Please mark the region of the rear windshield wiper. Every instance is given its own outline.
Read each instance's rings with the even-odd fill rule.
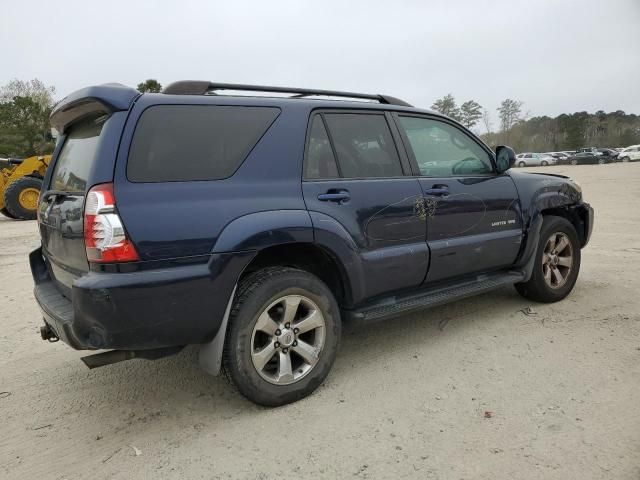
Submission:
[[[77,196],[81,195],[80,193],[76,193],[58,190],[49,190],[44,193],[42,197],[42,201],[44,201],[51,197],[55,197],[56,200],[60,200],[71,196]]]

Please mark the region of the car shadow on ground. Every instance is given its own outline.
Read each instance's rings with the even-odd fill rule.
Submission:
[[[57,401],[83,416],[87,415],[97,431],[125,431],[129,434],[139,434],[158,425],[154,420],[171,417],[176,427],[204,421],[213,432],[217,423],[241,416],[262,416],[272,410],[255,405],[242,397],[223,376],[212,377],[200,370],[197,364],[198,346],[189,346],[177,355],[154,361],[131,360],[88,371],[78,359],[65,359],[59,373],[63,378],[42,388],[49,390],[42,400],[54,393]],[[277,409],[282,411],[324,407],[323,403],[335,401],[352,379],[370,370],[372,362],[381,362],[417,349],[423,351],[421,361],[429,364],[428,349],[447,334],[449,342],[463,341],[482,322],[482,329],[497,329],[496,323],[502,321],[530,304],[511,288],[503,288],[496,291],[442,306],[367,325],[347,324],[344,329],[341,347],[333,369],[325,383],[315,394],[299,402]],[[165,428],[173,428],[163,423]]]

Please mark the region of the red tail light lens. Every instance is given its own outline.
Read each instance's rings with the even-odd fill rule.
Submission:
[[[127,237],[122,222],[116,211],[115,200],[113,192],[113,184],[101,184],[92,188],[87,195],[85,203],[84,216],[84,235],[86,252],[89,262],[100,263],[116,263],[138,261],[139,257],[133,245]]]

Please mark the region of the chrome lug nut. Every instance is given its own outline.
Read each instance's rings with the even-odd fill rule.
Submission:
[[[283,351],[283,353],[287,354],[288,352],[288,348],[284,348]]]
[[[292,345],[294,347],[296,347],[298,343],[297,341],[294,341]]]
[[[278,329],[275,331],[275,335],[277,336],[281,335],[281,331],[282,330]]]
[[[280,343],[279,342],[275,342],[274,346],[275,348],[279,348],[280,347]]]
[[[295,334],[299,333],[299,329],[298,328],[294,328],[294,332]]]
[[[290,327],[290,323],[286,323],[285,326],[285,328],[289,329]]]

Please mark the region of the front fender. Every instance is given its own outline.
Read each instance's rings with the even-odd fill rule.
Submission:
[[[513,267],[520,268],[524,267],[526,274],[531,275],[531,262],[535,254],[539,238],[544,212],[556,209],[566,209],[570,214],[582,205],[582,194],[580,188],[566,176],[545,174],[526,173],[513,170],[509,170],[509,174],[512,178],[519,194],[521,204],[526,237],[519,256]]]
[[[518,191],[522,208],[524,224],[526,225],[545,210],[567,207],[579,204],[582,200],[582,193],[578,186],[567,177],[558,175],[526,173],[513,170],[509,170],[509,175],[511,176]]]

